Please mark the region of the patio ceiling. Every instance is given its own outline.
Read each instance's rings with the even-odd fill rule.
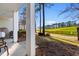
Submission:
[[[12,17],[13,13],[13,12],[18,10],[22,4],[23,3],[0,3],[0,19],[5,18]]]

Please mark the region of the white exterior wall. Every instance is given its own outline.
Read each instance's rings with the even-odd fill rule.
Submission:
[[[0,19],[0,28],[8,28],[9,31],[13,31],[13,18],[9,18],[7,19]]]

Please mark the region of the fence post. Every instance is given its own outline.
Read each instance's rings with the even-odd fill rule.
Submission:
[[[79,27],[77,27],[77,32],[78,42],[79,40]]]

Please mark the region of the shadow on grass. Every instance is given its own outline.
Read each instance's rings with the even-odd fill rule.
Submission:
[[[44,38],[46,37],[42,37],[38,36],[36,39],[37,44],[36,42],[36,44],[39,46],[36,50],[36,55],[39,56],[79,56],[79,47],[75,46],[65,43],[60,42],[58,41],[54,41],[56,40],[49,41],[45,39]],[[51,39],[50,37],[49,39]]]

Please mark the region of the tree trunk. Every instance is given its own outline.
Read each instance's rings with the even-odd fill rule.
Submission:
[[[44,11],[45,7],[44,9],[44,3],[42,3],[42,7],[43,11],[42,10],[43,16],[43,34],[45,37],[45,9]]]
[[[41,4],[39,4],[40,8],[40,34],[41,32]]]
[[[24,31],[25,29],[25,24],[24,26]]]
[[[77,32],[78,42],[79,40],[79,27],[77,27]]]
[[[35,21],[35,33],[36,31],[36,19]]]

